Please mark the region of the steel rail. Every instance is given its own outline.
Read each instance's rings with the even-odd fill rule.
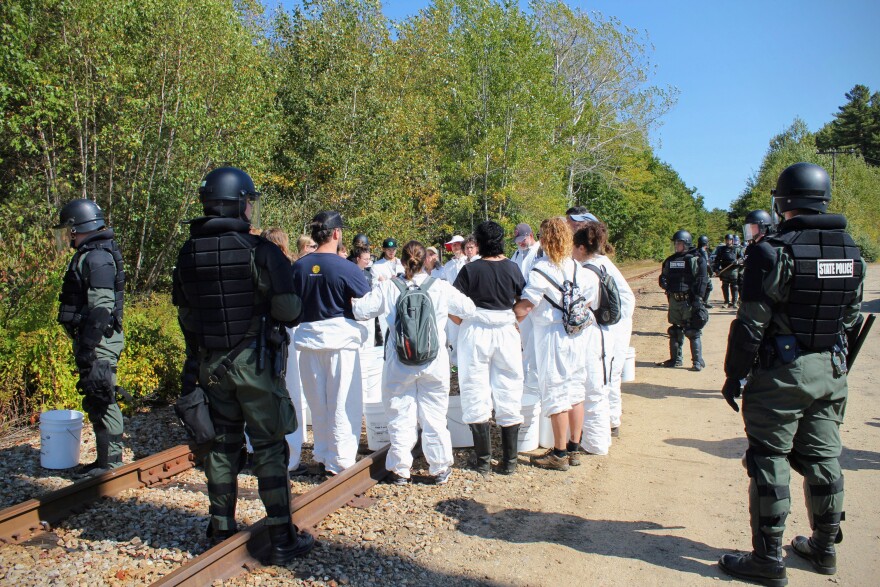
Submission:
[[[127,489],[153,486],[194,466],[197,455],[193,446],[180,445],[114,469],[97,477],[81,480],[61,489],[7,508],[0,511],[0,544],[19,543],[51,529],[51,527],[72,514],[82,512],[88,504],[104,497],[114,496]]]
[[[261,561],[267,557],[269,546],[268,534],[264,525],[264,520],[260,520],[219,544],[152,584],[165,587],[177,586],[198,587],[229,579],[244,571],[261,566]],[[385,447],[365,457],[338,475],[331,478],[302,495],[295,497],[291,505],[293,523],[301,529],[313,527],[327,516],[348,503],[355,497],[364,493],[386,476],[385,461],[390,446]]]

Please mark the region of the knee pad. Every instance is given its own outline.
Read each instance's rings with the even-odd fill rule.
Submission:
[[[699,330],[688,329],[684,331],[684,333],[687,338],[691,340],[699,339],[701,335],[701,331]]]
[[[671,325],[667,330],[667,332],[671,338],[678,339],[680,338],[683,331],[682,327],[675,325]]]

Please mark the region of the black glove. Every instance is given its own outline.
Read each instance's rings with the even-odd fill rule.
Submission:
[[[735,400],[741,396],[742,387],[739,380],[734,378],[727,378],[722,389],[722,395],[730,407],[736,412],[740,411],[739,407]]]

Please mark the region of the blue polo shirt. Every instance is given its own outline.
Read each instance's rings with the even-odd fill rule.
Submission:
[[[293,263],[293,277],[295,289],[302,299],[303,307],[301,322],[305,323],[341,317],[354,319],[351,304],[351,298],[359,298],[370,292],[370,287],[361,269],[355,264],[334,253],[311,253]]]

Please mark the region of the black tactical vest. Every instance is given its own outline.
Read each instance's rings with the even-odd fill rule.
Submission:
[[[252,264],[253,251],[262,239],[248,233],[249,225],[239,220],[220,218],[210,218],[205,221],[197,220],[191,227],[191,237],[180,250],[176,269],[180,287],[186,299],[186,307],[191,311],[191,319],[187,321],[187,328],[199,337],[199,347],[207,349],[231,349],[244,339],[255,315],[263,313],[266,309],[256,305],[256,290]]]
[[[722,246],[716,252],[716,262],[720,264],[721,268],[727,267],[731,264],[736,262],[737,258],[737,249],[732,246]]]
[[[107,231],[107,238],[91,240],[79,247],[69,264],[63,280],[61,292],[59,296],[60,305],[57,321],[64,326],[75,328],[79,326],[87,315],[88,295],[89,284],[85,283],[79,269],[80,261],[85,254],[100,249],[109,252],[112,256],[115,267],[115,276],[113,286],[115,295],[114,306],[112,314],[113,319],[112,328],[117,332],[122,332],[123,316],[125,275],[121,251],[113,238],[113,232]]]
[[[689,292],[694,281],[694,276],[691,269],[691,260],[693,256],[693,252],[689,251],[684,253],[674,255],[668,258],[665,263],[667,271],[666,276],[666,291],[670,293],[680,293]]]
[[[787,301],[783,305],[781,312],[787,316],[791,328],[801,349],[809,351],[827,351],[838,343],[838,336],[843,330],[843,319],[846,308],[856,300],[858,289],[863,277],[863,266],[859,250],[850,235],[844,231],[845,221],[841,215],[822,215],[823,224],[833,220],[832,216],[840,218],[842,227],[833,229],[811,228],[787,231],[772,236],[767,239],[772,247],[784,247],[794,263],[794,272]],[[813,217],[805,217],[800,224],[809,226]]]

